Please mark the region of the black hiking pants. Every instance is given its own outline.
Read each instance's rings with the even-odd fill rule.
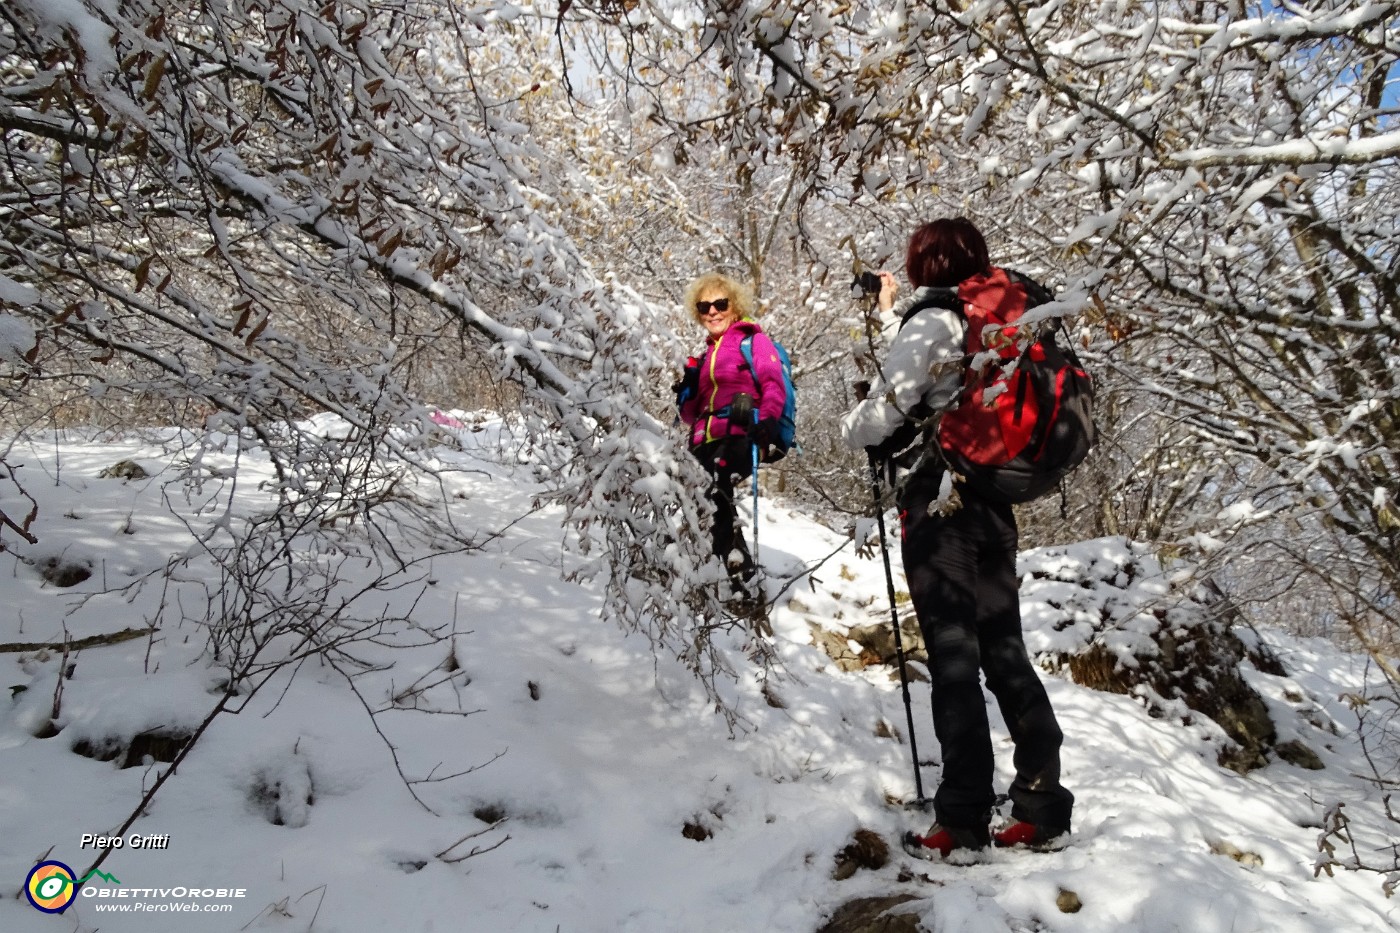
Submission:
[[[983,672],[1014,742],[1015,777],[1011,787],[1012,817],[1054,830],[1069,830],[1074,796],[1060,784],[1060,752],[1063,736],[1045,690],[1029,658],[1022,636],[1016,571],[1017,528],[1012,508],[961,490],[962,506],[947,516],[929,513],[929,504],[936,500],[942,473],[933,471],[911,475],[901,493],[902,551],[909,588],[931,662],[933,720],[943,759],[941,781],[934,797],[936,819],[946,827],[986,827],[995,801],[993,745],[979,672]]]
[[[752,445],[746,435],[735,435],[707,442],[694,448],[692,452],[712,477],[707,494],[715,509],[714,523],[711,530],[713,549],[733,579],[747,581],[753,577],[756,569],[741,527],[737,524],[736,483],[752,476]]]

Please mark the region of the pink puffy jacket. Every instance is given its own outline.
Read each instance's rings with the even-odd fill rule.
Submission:
[[[727,407],[737,393],[745,393],[756,397],[760,419],[779,419],[786,400],[786,390],[780,360],[772,343],[756,322],[741,320],[735,322],[719,338],[709,337],[701,363],[697,396],[683,403],[679,413],[682,421],[691,426],[690,445],[695,446],[733,434],[742,434],[747,425],[729,425],[727,418],[713,414]],[[756,374],[750,373],[740,345],[744,337],[753,335],[752,352]]]

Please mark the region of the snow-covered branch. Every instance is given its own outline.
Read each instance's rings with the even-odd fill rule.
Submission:
[[[1163,157],[1163,165],[1172,168],[1200,168],[1239,165],[1288,165],[1292,166],[1323,165],[1368,164],[1400,156],[1400,130],[1377,135],[1354,138],[1307,138],[1272,144],[1249,146],[1237,148],[1211,147],[1182,150]]]

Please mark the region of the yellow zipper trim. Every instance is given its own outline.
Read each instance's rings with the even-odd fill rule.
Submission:
[[[711,403],[707,406],[712,412],[718,392],[718,385],[715,376],[715,366],[721,344],[728,331],[727,331],[716,340],[711,351],[710,360],[710,374],[712,385]],[[714,417],[712,413],[706,417],[705,432],[705,438],[707,442],[713,440],[711,430]]]

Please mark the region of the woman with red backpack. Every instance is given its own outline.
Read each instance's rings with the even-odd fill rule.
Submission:
[[[757,570],[741,529],[736,525],[735,484],[752,476],[755,444],[761,461],[770,459],[769,449],[778,440],[779,422],[786,400],[786,388],[780,359],[772,341],[752,318],[754,301],[751,289],[722,274],[709,273],[693,281],[685,292],[685,304],[708,335],[702,356],[689,359],[682,379],[676,386],[680,420],[689,427],[689,449],[713,478],[707,494],[715,508],[712,541],[715,553],[725,565],[736,596],[752,598],[751,583]],[[746,338],[751,338],[747,356],[742,345]]]
[[[843,438],[849,446],[900,469],[897,498],[902,526],[902,554],[909,590],[929,654],[934,727],[943,757],[941,780],[933,800],[936,823],[924,834],[906,833],[905,848],[920,858],[995,845],[1052,848],[1069,833],[1074,797],[1060,782],[1060,749],[1064,737],[1044,688],[1030,660],[1022,637],[1016,569],[1017,525],[1011,505],[961,482],[954,488],[933,426],[942,413],[959,407],[964,390],[970,348],[992,348],[991,335],[971,334],[968,322],[984,318],[967,312],[971,304],[1021,302],[1023,308],[1049,299],[1048,292],[1026,277],[991,266],[985,239],[973,223],[962,217],[924,223],[909,239],[905,271],[916,292],[900,308],[902,322],[880,371],[881,381],[842,421]],[[993,834],[989,825],[995,803],[993,746],[980,677],[983,672],[1013,739],[1015,775],[1010,791],[1013,824]],[[893,312],[897,285],[893,275],[882,271],[878,303],[883,312]]]

